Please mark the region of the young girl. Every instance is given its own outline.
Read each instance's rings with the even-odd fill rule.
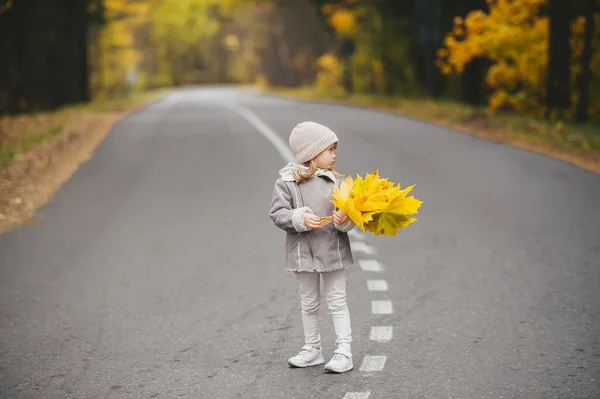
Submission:
[[[280,177],[275,183],[270,212],[270,217],[276,226],[286,231],[286,256],[287,270],[296,273],[301,301],[301,311],[305,340],[305,344],[297,355],[288,360],[288,364],[295,367],[305,367],[324,364],[317,319],[320,303],[320,277],[323,277],[324,291],[337,338],[337,348],[332,359],[324,366],[327,372],[342,373],[353,369],[351,346],[351,327],[349,311],[346,301],[346,268],[353,264],[353,260],[348,233],[355,225],[343,212],[334,209],[334,205],[330,202],[334,184],[338,184],[343,176],[333,170],[338,139],[335,133],[325,126],[312,122],[299,123],[292,131],[289,140],[291,150],[296,160],[280,170]],[[328,217],[333,221],[321,227],[319,217]]]

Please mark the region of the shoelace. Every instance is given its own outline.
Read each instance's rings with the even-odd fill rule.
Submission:
[[[332,361],[340,362],[345,361],[346,358],[347,357],[341,354],[334,354]]]
[[[304,357],[309,356],[312,354],[312,351],[307,349],[302,349],[299,354],[300,357]]]

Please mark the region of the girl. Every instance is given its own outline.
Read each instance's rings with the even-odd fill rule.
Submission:
[[[324,291],[337,338],[337,348],[332,359],[324,366],[327,372],[342,373],[353,369],[351,346],[351,327],[349,311],[346,301],[346,268],[353,264],[353,260],[348,233],[355,225],[343,212],[336,210],[330,201],[334,183],[338,185],[343,176],[332,169],[336,156],[334,152],[339,141],[335,133],[325,126],[312,122],[302,122],[293,129],[289,138],[290,148],[296,160],[280,170],[280,177],[275,183],[271,205],[270,216],[276,226],[286,231],[286,256],[287,270],[296,273],[301,301],[301,311],[305,340],[305,344],[297,355],[288,360],[288,364],[295,367],[306,367],[324,364],[317,319],[320,303],[320,277],[323,277]],[[319,217],[332,218],[332,223],[321,226]]]

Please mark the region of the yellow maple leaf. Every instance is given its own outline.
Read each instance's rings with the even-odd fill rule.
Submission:
[[[354,185],[354,181],[350,175],[347,178],[343,180],[339,187],[335,186],[333,187],[332,202],[337,208],[343,212],[364,232],[364,224],[372,219],[368,214],[364,214],[356,208],[351,190]]]
[[[377,235],[384,235],[395,236],[401,228],[406,228],[417,219],[401,213],[391,212],[384,212],[376,215],[375,218],[366,225],[367,230]]]
[[[409,215],[418,213],[418,209],[421,207],[422,201],[415,199],[414,196],[406,197],[406,194],[410,193],[414,187],[414,185],[408,187],[403,190],[399,191],[399,195],[389,202],[388,206],[383,210],[386,212],[400,212]]]
[[[351,201],[350,196],[350,192],[352,188],[354,182],[351,175],[346,178],[346,179],[341,182],[340,187],[334,185],[331,202],[339,209],[348,215],[348,208],[347,203]]]
[[[356,183],[350,175],[340,184],[340,187],[334,186],[334,190],[332,196],[332,203],[343,212],[364,232],[364,224],[371,220],[373,212],[364,211],[358,210],[355,201],[356,197],[355,188]]]

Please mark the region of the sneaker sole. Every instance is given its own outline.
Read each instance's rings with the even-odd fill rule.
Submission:
[[[315,366],[324,364],[325,363],[324,358],[318,358],[309,363],[303,364],[296,364],[288,360],[288,365],[289,365],[295,368],[303,368]]]
[[[329,368],[325,367],[324,369],[326,373],[339,374],[347,372],[353,369],[353,366],[351,366],[351,367],[345,370],[339,371]]]

